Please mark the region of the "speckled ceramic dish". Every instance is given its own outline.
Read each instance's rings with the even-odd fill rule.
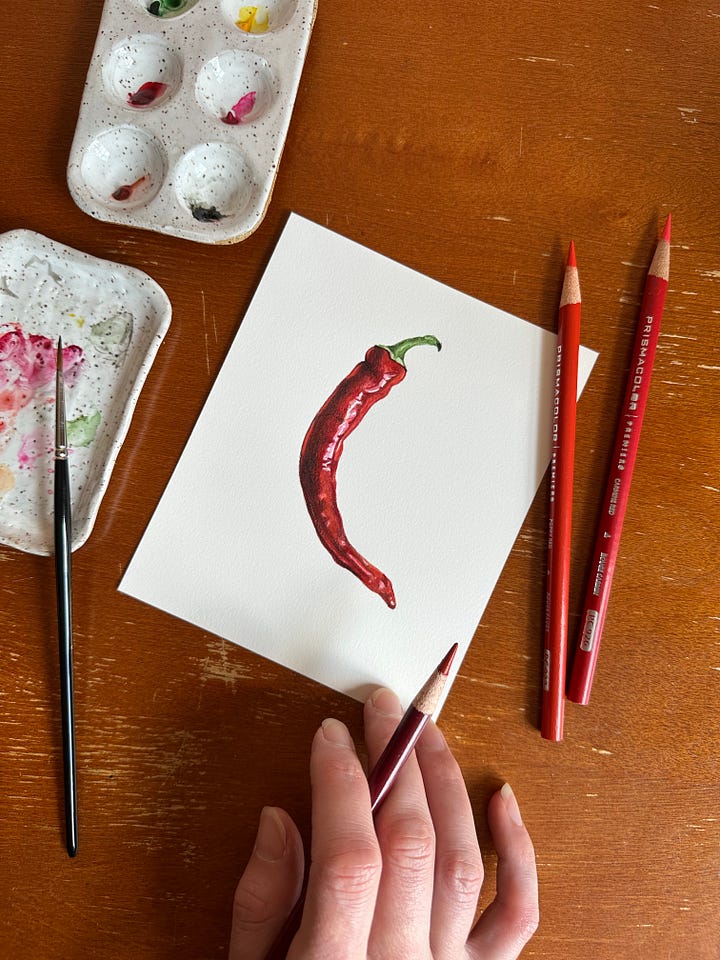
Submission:
[[[99,32],[88,73],[68,168],[68,184],[75,202],[87,213],[99,219],[153,230],[205,243],[230,243],[244,239],[260,224],[269,202],[290,120],[315,15],[317,0],[265,0],[264,4],[245,5],[239,0],[105,0]]]
[[[118,453],[126,435],[137,398],[172,317],[170,303],[161,287],[141,271],[86,255],[30,231],[18,230],[0,235],[0,542],[34,554],[53,553],[52,504],[54,461],[54,419],[56,348],[58,336],[63,336],[65,384],[73,513],[73,549],[81,545],[89,537]]]

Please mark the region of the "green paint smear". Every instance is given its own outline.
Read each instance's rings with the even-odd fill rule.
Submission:
[[[132,333],[133,320],[132,315],[126,312],[120,312],[105,320],[90,325],[90,338],[101,353],[115,355],[127,349]]]
[[[101,419],[101,413],[98,411],[88,416],[81,416],[67,423],[67,436],[69,446],[76,447],[87,447],[95,438]]]

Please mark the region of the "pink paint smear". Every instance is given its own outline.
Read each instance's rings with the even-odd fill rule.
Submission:
[[[39,459],[50,456],[54,448],[54,437],[47,429],[41,429],[33,433],[24,435],[21,440],[20,448],[18,452],[18,468],[23,469],[34,469]]]
[[[56,366],[56,342],[43,335],[25,334],[17,323],[15,328],[0,335],[0,438],[8,434],[18,413],[32,401],[45,387],[54,382]],[[63,348],[64,381],[68,387],[74,386],[80,376],[84,358],[80,346],[70,345]],[[55,396],[51,395],[46,398],[47,402],[52,402]]]
[[[257,95],[256,91],[250,91],[238,100],[238,101],[222,119],[227,124],[235,125],[243,122],[244,118],[248,116],[252,111],[255,105]]]

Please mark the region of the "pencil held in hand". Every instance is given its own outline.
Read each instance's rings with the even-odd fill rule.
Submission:
[[[567,661],[570,575],[571,533],[578,362],[580,339],[581,297],[574,245],[571,241],[568,255],[558,317],[558,338],[553,390],[552,444],[548,541],[547,596],[542,682],[541,736],[546,739],[560,741],[563,737],[564,707]]]
[[[403,716],[383,752],[368,777],[371,807],[373,815],[387,795],[398,774],[411,754],[424,728],[439,706],[454,658],[459,646],[455,643],[420,690]],[[292,941],[300,926],[305,902],[304,890],[264,960],[284,960]]]
[[[590,696],[629,494],[645,409],[649,393],[651,376],[669,278],[671,219],[669,215],[649,269],[641,307],[630,367],[597,534],[590,575],[580,622],[580,634],[577,642],[567,698],[579,704],[588,704]]]

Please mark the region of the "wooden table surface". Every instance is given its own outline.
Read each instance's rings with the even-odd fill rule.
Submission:
[[[720,649],[718,589],[720,239],[719,8],[695,2],[520,0],[516,3],[393,4],[383,11],[347,0],[322,0],[272,201],[260,228],[239,245],[213,247],[97,221],[76,208],[66,188],[65,168],[102,7],[99,0],[68,0],[57,6],[4,0],[2,34],[0,230],[28,227],[85,252],[146,270],[173,301],[173,321],[141,396],[91,537],[75,556],[75,671],[81,831],[79,856],[71,862],[63,848],[58,678],[52,561],[0,546],[1,674],[0,956],[17,959],[209,960],[226,956],[233,887],[253,844],[262,805],[283,804],[309,834],[308,749],[316,724],[331,714],[362,736],[359,704],[117,592],[118,583],[172,472],[291,210],[474,296],[554,331],[566,243],[576,242],[584,299],[582,341],[601,354],[579,406],[571,617],[575,629],[647,264],[668,211],[674,215],[671,276],[653,381],[592,702],[585,708],[568,705],[564,743],[548,744],[537,734],[547,512],[545,479],[475,636],[441,718],[465,773],[490,874],[482,904],[492,898],[494,859],[485,822],[485,801],[506,778],[514,785],[536,844],[542,920],[527,958],[720,958]]]

